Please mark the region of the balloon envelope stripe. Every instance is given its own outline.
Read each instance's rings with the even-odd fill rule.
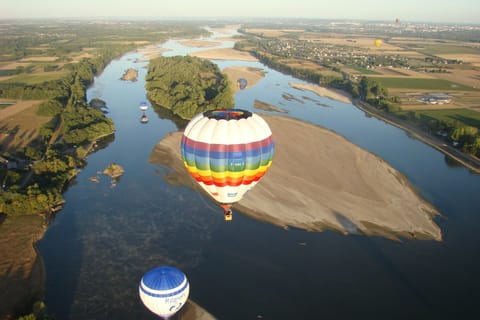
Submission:
[[[243,184],[247,185],[252,183],[254,181],[258,181],[265,174],[269,167],[269,166],[264,166],[258,170],[251,172],[251,174],[242,174],[235,176],[228,173],[217,175],[216,176],[210,172],[204,172],[200,173],[196,168],[187,168],[192,177],[197,181],[203,183],[207,185],[226,186],[238,186]]]
[[[248,143],[232,144],[217,144],[219,143],[211,144],[195,140],[183,135],[182,138],[182,148],[185,149],[190,150],[190,149],[208,152],[211,153],[220,152],[218,153],[231,152],[235,152],[256,150],[273,145],[273,137],[271,136],[261,140]]]
[[[263,172],[267,171],[271,164],[270,160],[266,165],[262,165],[257,168],[253,170],[244,170],[236,172],[234,171],[230,171],[224,170],[226,171],[215,172],[211,170],[202,170],[195,166],[190,166],[186,165],[188,171],[192,174],[197,174],[203,176],[211,176],[215,178],[230,177],[234,177],[253,176],[259,172]]]
[[[154,292],[148,290],[148,288],[142,281],[140,286],[140,290],[145,294],[152,297],[157,297],[161,298],[175,296],[179,294],[185,290],[189,287],[189,285],[188,281],[185,281],[184,285],[179,289],[175,291],[164,293],[158,292],[158,291],[154,293]]]
[[[205,158],[188,159],[184,160],[186,166],[190,167],[194,167],[199,170],[217,172],[217,173],[229,171],[230,172],[241,172],[247,170],[257,170],[261,166],[267,166],[271,160],[271,156],[269,159],[262,159],[259,157],[254,158],[247,158],[240,160],[242,161],[229,162],[228,159],[223,159],[217,160]]]

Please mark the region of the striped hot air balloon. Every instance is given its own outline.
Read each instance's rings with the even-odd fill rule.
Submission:
[[[151,311],[162,318],[167,319],[179,311],[188,299],[189,291],[189,283],[184,273],[175,268],[167,266],[162,266],[148,271],[142,278],[139,287],[139,295],[144,305]]]
[[[221,110],[212,110],[196,115],[189,123],[184,132],[181,143],[181,152],[184,163],[189,173],[212,198],[223,207],[226,220],[231,220],[231,205],[241,199],[245,193],[251,189],[265,174],[271,165],[274,151],[274,143],[271,130],[266,122],[257,114],[241,109],[223,109]]]

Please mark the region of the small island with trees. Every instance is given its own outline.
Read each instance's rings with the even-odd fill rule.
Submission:
[[[169,110],[174,114],[183,119],[190,119],[195,115],[201,112],[214,109],[230,108],[234,106],[233,93],[229,80],[220,70],[218,66],[211,61],[194,57],[187,56],[183,57],[179,56],[173,57],[160,57],[150,61],[146,78],[146,86],[149,99],[156,104]]]

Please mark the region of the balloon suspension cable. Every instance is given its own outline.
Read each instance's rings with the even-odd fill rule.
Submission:
[[[231,205],[229,204],[220,204],[220,205],[223,209],[225,214],[226,213],[230,213],[232,212]]]
[[[214,212],[217,212],[218,208],[214,207],[211,203],[211,202],[206,199],[202,193],[203,192],[197,191],[199,192],[196,192],[199,197],[206,206],[207,207]]]

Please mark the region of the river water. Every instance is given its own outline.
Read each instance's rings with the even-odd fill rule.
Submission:
[[[444,237],[442,242],[406,240],[396,242],[378,237],[346,236],[330,231],[316,233],[293,229],[285,230],[235,212],[233,222],[225,223],[220,209],[209,200],[188,188],[166,183],[169,169],[148,162],[152,149],[167,133],[179,130],[171,119],[151,107],[146,112],[150,122],[140,123],[141,112],[138,107],[141,101],[146,101],[145,80],[147,62],[135,62],[142,54],[131,52],[110,63],[88,91],[88,98],[100,98],[107,102],[108,113],[116,125],[115,137],[88,157],[88,164],[65,193],[66,205],[53,222],[39,246],[47,271],[46,298],[49,309],[59,319],[156,319],[143,306],[138,296],[138,284],[143,274],[156,266],[168,264],[184,270],[190,282],[190,298],[220,319],[462,319],[479,317],[480,259],[480,176],[472,173],[429,146],[411,137],[403,131],[380,120],[368,116],[354,106],[291,88],[288,83],[302,81],[275,71],[257,62],[233,61],[214,61],[222,68],[239,65],[263,68],[267,75],[255,86],[238,92],[235,97],[236,107],[262,112],[253,108],[255,98],[289,111],[284,116],[294,117],[326,127],[344,136],[354,143],[380,156],[405,175],[424,198],[438,208],[443,216],[436,218]],[[166,56],[183,55],[200,49],[182,46],[179,41],[172,40],[163,44]],[[126,171],[117,182],[100,173],[109,163],[119,163]],[[120,81],[120,77],[130,66],[139,70],[137,82]],[[219,47],[230,47],[234,44],[224,40]],[[98,176],[98,184],[89,179]],[[284,99],[289,94],[295,99]]]

